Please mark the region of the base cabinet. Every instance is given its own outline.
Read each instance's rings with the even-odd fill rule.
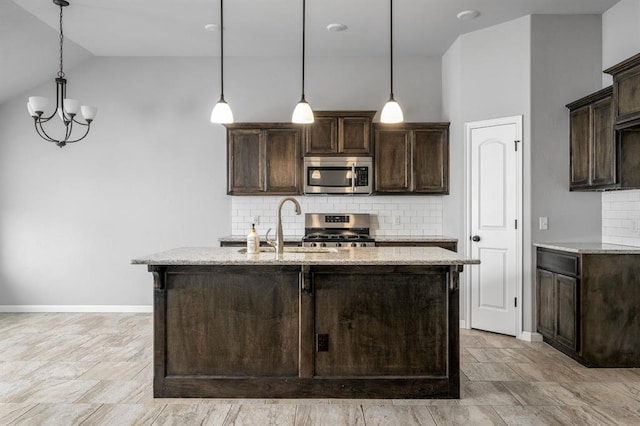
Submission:
[[[154,397],[253,398],[459,398],[460,386],[459,361],[459,265],[424,265],[283,265],[154,265],[148,267],[154,276]]]
[[[589,367],[640,367],[640,288],[640,255],[626,254],[578,254],[537,248],[536,286],[537,330],[547,343]]]
[[[448,250],[452,251],[457,252],[457,242],[427,241],[397,241],[390,240],[386,241],[376,241],[376,247],[439,247]]]

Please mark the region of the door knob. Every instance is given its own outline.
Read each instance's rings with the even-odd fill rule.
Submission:
[[[480,236],[476,235],[475,235],[471,237],[471,240],[475,242],[479,242],[480,240]]]

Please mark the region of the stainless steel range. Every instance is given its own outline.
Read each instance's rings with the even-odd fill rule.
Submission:
[[[304,247],[371,247],[375,245],[375,240],[369,235],[370,229],[370,214],[357,214],[341,213],[337,214],[315,213],[307,213],[305,216],[305,235],[302,240]]]

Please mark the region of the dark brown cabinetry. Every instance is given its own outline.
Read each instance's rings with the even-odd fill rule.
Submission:
[[[299,194],[301,190],[301,158],[300,151],[302,128],[288,124],[266,123],[240,123],[227,125],[228,185],[228,195],[260,195],[271,194],[276,195]]]
[[[634,56],[604,71],[604,72],[612,75],[614,80],[613,89],[615,120],[616,129],[623,129],[640,125],[640,53]]]
[[[376,111],[315,111],[314,116],[314,123],[305,127],[305,155],[371,155],[371,123]]]
[[[609,87],[567,105],[570,111],[570,190],[588,190],[613,188],[617,185],[616,152],[615,133],[613,124],[614,118],[612,95],[613,89]]]
[[[537,253],[536,287],[537,329],[546,342],[585,365],[592,367],[640,367],[640,317],[637,313],[637,307],[640,302],[640,255],[624,254],[578,254],[538,248]]]
[[[375,162],[375,192],[379,194],[449,194],[449,123],[404,123],[399,125],[376,124],[374,128]]]

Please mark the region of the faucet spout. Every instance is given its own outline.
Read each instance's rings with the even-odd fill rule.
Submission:
[[[279,254],[283,254],[284,244],[283,232],[282,223],[282,207],[287,201],[291,201],[295,207],[295,211],[296,215],[301,215],[301,209],[300,205],[296,199],[292,197],[284,197],[279,203],[277,210],[276,233],[276,252]]]

